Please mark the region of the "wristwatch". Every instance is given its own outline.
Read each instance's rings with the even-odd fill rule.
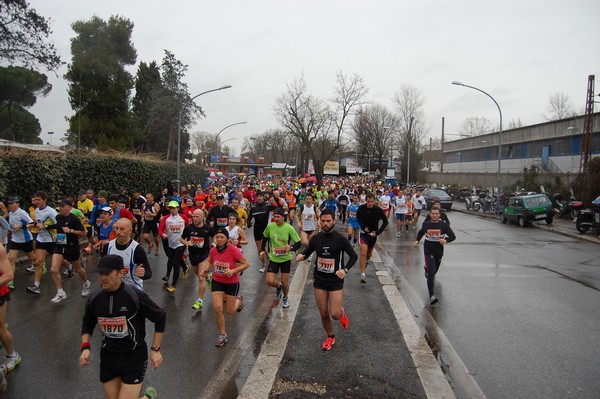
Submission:
[[[160,352],[161,347],[159,346],[151,346],[151,350],[155,352]]]
[[[343,268],[343,269],[347,275],[349,272],[349,270],[347,268]]]

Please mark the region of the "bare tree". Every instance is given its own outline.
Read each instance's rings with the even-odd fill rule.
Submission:
[[[520,118],[510,120],[507,125],[506,129],[515,129],[523,126],[523,124]]]
[[[402,162],[402,178],[406,179],[408,170],[407,165],[413,171],[417,171],[419,164],[419,151],[421,147],[422,141],[426,135],[426,130],[423,108],[425,103],[425,99],[419,89],[408,84],[403,84],[398,92],[396,92],[392,100],[395,105],[399,121],[398,129],[404,137],[402,145],[402,153],[406,155],[406,162]],[[410,165],[408,165],[408,158],[410,158]]]
[[[492,122],[488,119],[484,117],[467,117],[462,123],[458,129],[459,135],[469,137],[491,132],[492,130]]]
[[[546,111],[549,113],[541,116],[545,119],[549,121],[554,120],[558,120],[576,116],[577,114],[571,102],[567,93],[561,92],[556,92],[549,97],[549,102]]]
[[[402,136],[398,128],[399,124],[399,120],[386,108],[379,104],[375,104],[359,109],[352,125],[354,136],[354,142],[356,146],[356,152],[363,154],[363,165],[365,160],[364,153],[369,157],[369,166],[374,163],[379,168],[384,167],[382,160],[393,155],[394,151],[399,148],[402,141]]]
[[[340,72],[337,76],[337,84],[334,90],[334,96],[328,102],[308,93],[304,76],[287,85],[287,91],[275,101],[274,112],[286,132],[298,140],[302,157],[303,170],[306,171],[308,158],[313,161],[318,184],[322,182],[324,164],[336,154],[343,146],[343,136],[348,117],[362,104],[368,90],[361,77],[357,75],[349,77]]]

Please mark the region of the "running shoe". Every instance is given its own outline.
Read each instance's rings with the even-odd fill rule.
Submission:
[[[166,288],[167,292],[168,292],[172,294],[176,292],[176,287],[172,285],[170,285]]]
[[[276,300],[278,301],[282,299],[283,295],[282,289],[283,289],[282,283],[279,283],[279,285],[276,291]]]
[[[190,267],[187,268],[187,269],[183,271],[182,279],[183,277],[183,279],[187,279],[189,277],[190,271]]]
[[[220,334],[215,344],[215,346],[220,347],[222,347],[228,342],[228,338],[226,334]]]
[[[238,293],[237,298],[239,302],[238,309],[237,307],[237,312],[241,312],[243,310],[244,306],[243,295]]]
[[[170,276],[166,275],[167,276],[164,276],[160,279],[163,281],[167,283],[168,283],[169,279]]]
[[[433,294],[430,298],[430,304],[433,305],[439,302],[438,298],[434,295]]]
[[[153,244],[150,244],[148,248],[148,255],[151,255],[153,247]]]
[[[326,341],[322,344],[322,349],[326,351],[329,351],[335,343],[335,338],[327,337]]]
[[[159,250],[157,246],[155,253],[155,256],[159,256]]]
[[[15,289],[14,280],[12,280],[8,282],[8,286],[10,290],[14,290]]]
[[[90,281],[86,281],[83,285],[81,296],[84,297],[86,297],[90,295],[90,288],[91,284]]]
[[[261,267],[259,270],[260,273],[264,273],[265,271],[265,267]]]
[[[365,273],[361,273],[360,280],[360,282],[364,284],[365,282],[366,284],[366,275]]]
[[[287,297],[283,297],[282,300],[282,308],[289,308],[290,305],[289,300]]]
[[[199,311],[202,310],[203,305],[202,301],[198,300],[192,305],[193,310]]]
[[[349,326],[349,320],[345,313],[343,306],[341,309],[342,313],[342,315],[339,320],[341,326],[343,330],[347,330]]]
[[[72,270],[72,266],[73,265],[69,264],[66,269],[61,273],[64,275],[69,275],[69,270],[73,271]]]
[[[6,366],[7,372],[14,370],[16,366],[20,364],[22,359],[21,358],[19,354],[18,354],[15,350],[14,355],[7,355],[6,358],[6,362],[3,364]]]
[[[69,268],[67,271],[67,279],[70,279],[74,277],[75,275],[75,274],[72,268]]]
[[[27,268],[26,267],[26,271],[30,273],[34,273],[35,271],[35,265],[31,264],[31,266]]]
[[[91,249],[90,246],[88,246],[84,248],[84,253],[85,251],[88,255],[89,254],[91,253]]]
[[[399,231],[398,233],[397,231],[396,237],[399,238],[401,236]]]
[[[66,299],[67,296],[66,293],[62,294],[57,293],[53,299],[51,299],[51,302],[54,303],[58,303],[63,300]]]
[[[33,285],[28,287],[27,288],[27,292],[30,293],[34,294],[39,295],[41,294],[41,290],[40,290],[39,286]]]
[[[156,388],[149,386],[144,392],[144,396],[148,398],[149,399],[157,399],[158,397],[157,391]]]

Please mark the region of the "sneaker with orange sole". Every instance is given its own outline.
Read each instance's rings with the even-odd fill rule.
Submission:
[[[339,320],[341,326],[343,330],[347,330],[349,326],[349,320],[345,313],[343,306],[341,309],[342,313],[342,315]]]
[[[326,351],[329,351],[335,343],[335,338],[327,337],[326,341],[322,344],[322,349]]]

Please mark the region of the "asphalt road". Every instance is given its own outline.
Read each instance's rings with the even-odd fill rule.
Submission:
[[[423,332],[431,341],[440,362],[458,397],[519,398],[593,398],[600,390],[597,372],[600,368],[600,319],[598,310],[600,283],[598,248],[596,244],[538,229],[503,225],[499,221],[451,211],[449,216],[459,239],[447,246],[437,283],[438,305],[429,306],[422,266],[422,247],[413,248],[414,231],[397,239],[393,225],[378,241],[378,252],[383,261],[381,265],[393,278]],[[146,290],[168,313],[167,333],[162,346],[165,362],[159,370],[148,370],[145,383],[159,387],[162,398],[201,398],[217,392],[224,398],[235,397],[244,383],[273,320],[284,311],[273,303],[273,290],[264,285],[264,275],[258,273],[256,250],[249,245],[246,251],[252,267],[245,272],[241,282],[247,305],[242,312],[226,319],[230,341],[223,349],[213,346],[217,335],[209,294],[205,297],[207,307],[200,315],[190,308],[195,299],[197,283],[193,278],[181,280],[174,295],[164,292],[160,279],[166,268],[166,258],[152,256],[150,260],[156,277],[145,283]],[[43,397],[86,398],[102,397],[98,373],[99,333],[94,334],[92,366],[81,369],[78,364],[81,320],[85,299],[80,297],[81,283],[77,278],[64,282],[68,299],[58,304],[49,303],[55,292],[48,274],[42,280],[43,294],[39,297],[26,293],[25,288],[33,278],[24,271],[26,265],[19,265],[15,281],[17,287],[9,304],[8,322],[14,335],[16,348],[23,358],[22,364],[8,376],[9,387],[3,398]],[[306,323],[310,317],[318,317],[307,286],[301,306],[307,310],[297,318],[297,323]],[[366,314],[353,314],[356,323],[367,322]],[[346,365],[357,371],[361,366],[348,357]],[[376,300],[365,304],[371,313],[379,306]],[[373,369],[370,375],[379,375],[385,384],[385,374]],[[340,347],[354,343],[341,336]],[[321,329],[310,337],[319,342]],[[301,356],[303,351],[290,351],[289,356]],[[354,354],[358,359],[366,354],[357,349]],[[386,320],[382,325],[389,329],[394,325]],[[97,277],[92,275],[93,286],[98,288]],[[358,310],[358,303],[352,302],[347,305]],[[306,337],[290,337],[301,341]],[[391,366],[379,364],[384,370]]]
[[[531,227],[527,228],[501,224],[499,220],[450,211],[451,225],[458,238],[446,247],[441,269],[437,276],[437,294],[441,301],[433,307],[428,305],[426,285],[423,273],[422,248],[413,249],[414,232],[397,240],[393,230],[381,237],[380,253],[390,273],[395,277],[401,292],[439,353],[438,358],[454,387],[458,397],[475,397],[479,387],[487,398],[597,398],[600,387],[597,372],[600,368],[600,312],[597,305],[600,301],[600,261],[598,245]]]

